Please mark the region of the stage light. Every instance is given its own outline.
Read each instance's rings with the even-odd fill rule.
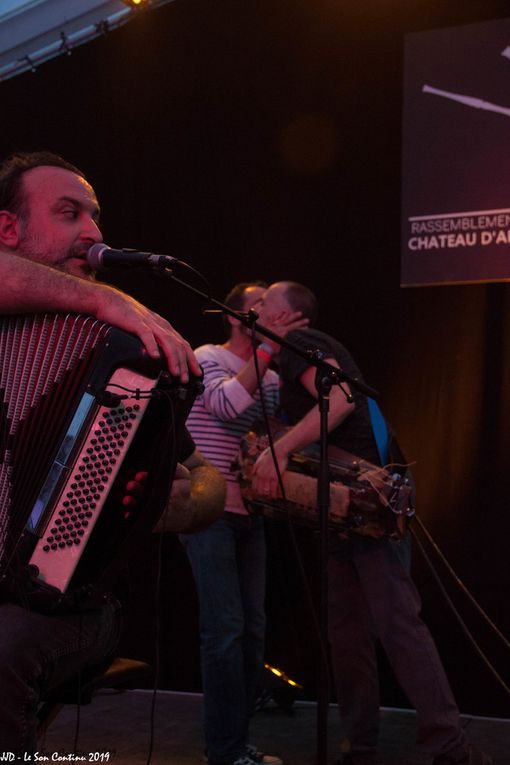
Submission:
[[[303,686],[291,679],[281,670],[266,663],[264,669],[261,686],[262,685],[255,707],[257,711],[262,709],[271,699],[280,707],[290,715],[292,712],[292,707],[295,699],[302,696],[303,690]]]
[[[131,7],[138,8],[149,4],[150,0],[123,0],[123,2],[127,5]]]

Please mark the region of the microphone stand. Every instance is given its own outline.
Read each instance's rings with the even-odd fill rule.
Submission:
[[[242,325],[255,332],[274,341],[307,361],[310,365],[316,368],[315,384],[317,392],[320,417],[320,458],[317,488],[317,505],[318,509],[320,542],[319,547],[319,626],[321,634],[321,643],[323,647],[327,645],[328,623],[327,601],[328,597],[328,554],[329,532],[330,480],[328,457],[328,429],[329,395],[333,385],[339,385],[348,401],[352,402],[352,396],[341,384],[345,383],[372,398],[378,397],[377,391],[356,378],[352,377],[336,367],[324,361],[324,355],[321,351],[312,349],[305,351],[257,322],[258,315],[252,308],[248,313],[236,311],[191,285],[175,276],[171,268],[156,266],[152,271],[177,283],[216,306],[217,310],[238,319]],[[329,701],[329,666],[326,653],[320,663],[318,675],[317,736],[316,765],[327,765],[328,745],[327,724]]]
[[[328,626],[328,558],[329,536],[330,478],[328,458],[328,445],[327,441],[328,431],[329,397],[332,385],[332,378],[317,365],[315,379],[315,384],[318,396],[318,403],[320,415],[320,458],[317,491],[317,503],[319,518],[319,621],[322,645],[327,646]],[[327,765],[328,759],[328,736],[327,727],[330,690],[329,689],[330,682],[329,665],[326,653],[319,665],[318,673],[317,714],[317,765]],[[323,354],[317,350],[314,355],[319,363],[322,359]]]

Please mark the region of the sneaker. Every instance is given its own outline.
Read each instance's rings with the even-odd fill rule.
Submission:
[[[257,765],[283,765],[283,762],[281,758],[275,755],[269,755],[259,751],[257,747],[248,743],[246,746],[246,754],[248,757],[254,763]]]
[[[433,761],[433,765],[494,765],[494,760],[478,748],[471,744],[466,744],[448,753],[436,757]]]

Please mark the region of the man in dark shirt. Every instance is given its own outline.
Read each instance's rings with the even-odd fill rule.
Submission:
[[[165,355],[170,372],[184,382],[201,371],[188,343],[163,319],[116,290],[95,285],[86,254],[91,244],[103,240],[98,224],[99,206],[93,189],[80,171],[56,155],[46,152],[13,156],[0,165],[0,308],[1,312],[30,311],[81,311],[93,314],[139,336],[150,355],[159,357],[158,344]],[[103,604],[94,608],[49,615],[33,612],[16,602],[0,601],[0,742],[2,750],[19,755],[32,752],[35,747],[38,703],[43,694],[75,676],[81,669],[98,663],[114,650],[119,634],[118,602],[112,597],[105,597]],[[205,462],[189,436],[184,442],[172,491],[172,510],[187,513],[189,506],[216,504],[221,509],[224,499],[224,482],[216,470]],[[136,501],[144,475],[139,475],[127,483],[124,504]],[[0,506],[0,517],[9,510]],[[5,428],[5,406],[1,426]],[[9,363],[7,355],[0,363]]]
[[[433,765],[491,765],[492,759],[467,742],[459,723],[459,713],[430,632],[420,618],[420,599],[406,565],[410,542],[409,535],[399,543],[386,538],[376,539],[352,535],[348,539],[331,539],[329,560],[329,639],[342,728],[341,762],[351,765],[377,765],[382,762],[377,751],[379,720],[379,689],[374,638],[380,640],[400,684],[416,710],[419,724],[418,746],[433,758]],[[279,353],[282,409],[293,427],[274,445],[280,471],[286,470],[289,455],[319,439],[319,415],[315,385],[315,368],[283,347]],[[354,400],[349,403],[341,390],[335,386],[330,394],[329,442],[376,464],[380,463],[366,396],[344,384]],[[313,323],[317,306],[315,296],[305,286],[291,282],[279,282],[270,286],[257,308],[262,326],[284,311],[298,310]],[[324,333],[308,328],[291,332],[286,339],[302,348],[322,350],[325,361],[360,379],[361,375],[354,361],[343,345]],[[278,494],[276,472],[267,449],[256,463],[253,487],[257,493],[274,497]]]

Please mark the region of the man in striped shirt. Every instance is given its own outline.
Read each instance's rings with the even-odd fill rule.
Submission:
[[[227,482],[227,497],[224,515],[204,531],[182,537],[192,568],[199,598],[205,739],[209,765],[252,765],[257,762],[273,765],[281,765],[280,758],[264,755],[248,744],[248,725],[263,664],[265,629],[265,538],[262,518],[249,515],[245,509],[232,463],[237,459],[241,439],[262,416],[262,411],[250,333],[237,319],[226,317],[229,338],[224,345],[206,344],[195,351],[204,372],[204,393],[197,399],[186,424],[203,456],[221,471]],[[268,415],[274,415],[278,404],[278,375],[268,368],[272,355],[279,346],[264,341],[256,349]],[[226,298],[226,304],[239,311],[247,311],[259,301],[265,289],[259,282],[236,285]],[[279,334],[306,325],[299,312],[284,312],[272,321],[270,328]]]

